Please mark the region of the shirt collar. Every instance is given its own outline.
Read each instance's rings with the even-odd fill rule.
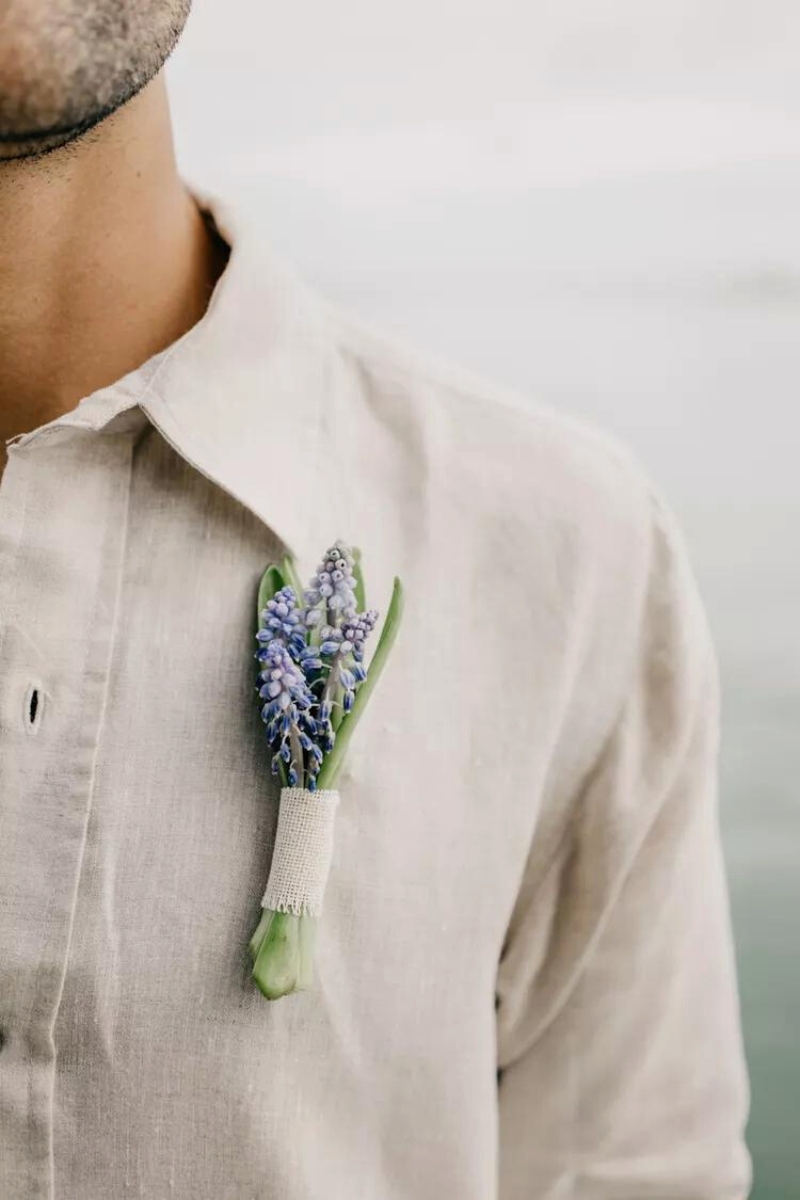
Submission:
[[[191,187],[200,206],[209,211],[232,251],[202,320],[148,364],[136,402],[152,423],[182,457],[247,507],[276,533],[288,551],[299,559],[312,550],[312,535],[334,473],[331,441],[324,437],[326,423],[324,399],[330,368],[332,342],[324,302],[298,276],[294,268],[266,243],[256,223],[235,207]]]

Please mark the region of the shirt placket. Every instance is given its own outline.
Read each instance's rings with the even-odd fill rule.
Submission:
[[[55,424],[34,433],[9,446],[9,459],[0,486],[0,963],[0,1195],[22,1200],[55,1200],[52,1121],[57,1049],[53,1032],[69,960],[70,942],[93,790],[94,767],[103,723],[125,546],[133,440],[131,432],[106,433]]]

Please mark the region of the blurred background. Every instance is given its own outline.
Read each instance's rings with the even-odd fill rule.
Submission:
[[[787,0],[558,0],[407,0],[392,4],[311,0],[197,0],[183,43],[169,66],[179,157],[186,177],[260,208],[276,248],[291,257],[307,279],[375,325],[614,432],[634,448],[681,518],[716,636],[724,688],[722,807],[753,1099],[749,1141],[755,1161],[755,1200],[800,1199],[800,920],[800,486],[798,482],[800,349],[800,8]]]

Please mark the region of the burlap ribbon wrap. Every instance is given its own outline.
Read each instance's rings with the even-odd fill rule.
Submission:
[[[282,787],[280,794],[279,813],[275,845],[267,887],[261,902],[263,908],[300,915],[307,914],[318,918],[322,911],[324,895],[333,855],[335,815],[340,793],[334,789],[323,789],[313,792],[300,788]]]

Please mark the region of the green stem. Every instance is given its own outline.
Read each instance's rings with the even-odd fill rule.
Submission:
[[[331,724],[334,731],[337,733],[345,716],[343,708],[344,687],[341,683],[337,683],[333,690],[331,698],[333,705],[331,713]]]
[[[264,937],[268,929],[272,915],[271,909],[262,909],[261,916],[259,923],[249,943],[249,952],[254,961],[255,960]]]
[[[300,966],[300,951],[299,928],[301,918],[291,913],[273,912],[266,933],[263,938],[255,960],[252,975],[261,992],[267,999],[274,1000],[290,993],[296,989]]]
[[[301,788],[305,788],[305,777],[304,756],[297,731],[293,728],[290,732],[289,739],[292,756],[297,772],[298,778],[295,786]]]
[[[258,926],[249,944],[250,954],[254,961],[253,978],[266,998],[273,1000],[296,991],[309,989],[314,983],[314,953],[317,929],[317,920],[306,912],[300,916],[264,909]]]

